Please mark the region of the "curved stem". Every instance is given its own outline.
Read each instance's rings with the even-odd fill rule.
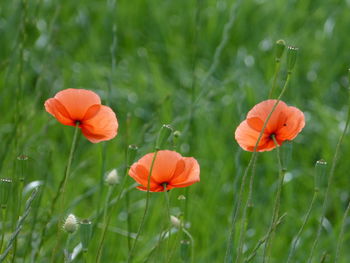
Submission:
[[[336,251],[334,263],[337,263],[338,261],[341,250],[342,245],[343,241],[345,228],[346,220],[347,217],[350,210],[350,202],[349,202],[344,214],[342,221],[340,234],[338,239]]]
[[[335,152],[333,157],[332,164],[328,180],[325,196],[322,208],[322,213],[320,221],[318,226],[317,235],[314,242],[307,262],[311,263],[313,258],[313,254],[318,243],[321,234],[323,222],[325,217],[326,209],[327,209],[330,190],[333,180],[336,165],[339,158],[339,155],[340,147],[347,131],[349,125],[350,119],[350,97],[349,95],[348,102],[348,110],[346,123],[343,131],[340,137],[336,146]]]
[[[234,204],[232,215],[232,220],[228,243],[225,258],[225,263],[230,263],[232,255],[231,254],[231,244],[233,241],[235,226],[238,215],[243,197],[243,192],[245,185],[246,179],[248,175],[250,168],[253,166],[254,170],[250,179],[250,185],[248,194],[248,198],[243,209],[241,232],[244,231],[244,225],[246,225],[246,217],[248,205],[251,199],[253,187],[253,183],[255,172],[255,168],[257,156],[257,150],[258,146],[266,128],[267,124],[269,121],[278,104],[283,96],[289,84],[292,72],[289,71],[287,75],[286,81],[282,90],[265,121],[254,148],[253,153],[247,167],[244,172],[240,189],[237,200],[237,205]],[[241,234],[241,238],[244,238],[245,233],[243,233],[243,237]],[[241,258],[238,254],[237,259]]]
[[[315,189],[310,205],[303,222],[301,227],[296,235],[293,239],[290,252],[288,256],[287,263],[289,263],[291,260],[295,250],[297,244],[299,240],[305,226],[311,214],[312,209],[315,201],[317,197],[317,190]]]
[[[145,220],[149,205],[150,193],[150,183],[153,169],[155,161],[157,155],[159,150],[157,148],[156,150],[153,157],[148,178],[147,188],[146,203],[144,212],[135,238],[135,241],[134,241],[129,253],[127,262],[131,262],[133,254],[135,248],[141,232],[143,228]]]
[[[268,233],[265,244],[263,256],[263,263],[267,262],[269,258],[268,254],[269,252],[270,237],[274,234],[274,229],[273,227],[278,217],[279,210],[280,206],[281,193],[282,191],[283,181],[285,173],[283,170],[283,165],[281,160],[281,156],[280,152],[279,145],[275,137],[275,135],[271,136],[275,144],[276,148],[278,162],[279,170],[279,178],[278,187],[275,200],[272,218],[269,232]]]
[[[270,90],[268,98],[271,99],[273,97],[273,93],[275,89],[277,81],[277,79],[280,69],[280,59],[276,59],[275,66],[275,70],[274,74],[273,83]]]

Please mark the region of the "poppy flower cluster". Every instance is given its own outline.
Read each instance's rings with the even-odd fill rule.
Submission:
[[[153,166],[150,181],[149,190],[152,192],[161,192],[165,190],[169,190],[175,188],[186,187],[200,181],[200,168],[198,162],[193,157],[182,157],[178,152],[167,150],[161,150],[163,151],[158,151]],[[129,174],[136,182],[140,184],[137,188],[144,191],[147,191],[149,177],[153,158],[155,153],[148,153],[130,167]]]
[[[275,109],[267,123],[256,149],[258,152],[269,151],[275,148],[276,144],[272,137],[274,137],[279,146],[286,140],[293,140],[301,131],[305,125],[305,118],[303,112],[298,109],[298,108],[288,105],[282,101],[279,101]],[[254,151],[257,142],[266,120],[273,108],[277,100],[266,100],[256,105],[248,112],[247,117],[237,128],[235,132],[235,138],[241,148],[247,151]]]
[[[52,98],[45,101],[45,110],[52,115],[61,123],[65,125],[74,126],[78,124],[83,134],[90,142],[95,143],[112,139],[117,135],[118,127],[118,122],[115,114],[111,108],[102,104],[99,96],[95,93],[89,90],[81,89],[66,89],[59,92]]]

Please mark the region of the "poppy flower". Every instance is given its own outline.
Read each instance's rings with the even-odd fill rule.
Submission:
[[[279,101],[266,126],[263,134],[257,148],[257,152],[269,151],[275,148],[276,146],[272,136],[274,136],[279,146],[286,140],[293,140],[301,131],[305,125],[305,120],[303,112],[293,106],[289,106],[282,101]],[[247,117],[237,128],[235,132],[235,138],[241,148],[247,151],[253,151],[263,127],[264,123],[277,100],[266,100],[254,106],[248,113]]]
[[[118,126],[118,122],[115,114],[111,108],[107,106],[101,105],[100,97],[95,93],[91,91],[83,89],[66,89],[59,92],[52,98],[45,101],[45,110],[52,115],[61,123],[65,125],[74,126],[79,122],[79,128],[81,128],[83,134],[90,142],[95,143],[112,139],[117,135]]]
[[[200,168],[198,162],[193,157],[182,157],[178,152],[167,150],[162,150],[157,153],[152,171],[150,182],[150,192],[160,192],[164,191],[164,185],[166,185],[166,191],[175,188],[186,187],[200,181]],[[149,153],[144,156],[138,161],[132,165],[129,171],[129,175],[138,183],[141,185],[136,188],[145,191],[147,191],[149,173],[154,155],[154,153]]]

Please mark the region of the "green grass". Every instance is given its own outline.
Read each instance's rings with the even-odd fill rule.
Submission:
[[[117,114],[120,126],[118,137],[105,143],[91,144],[83,136],[79,137],[65,196],[66,204],[64,214],[74,213],[79,219],[91,219],[95,226],[99,223],[92,218],[98,207],[102,207],[108,186],[99,187],[101,176],[115,167],[123,177],[126,147],[130,144],[139,145],[138,158],[153,150],[155,139],[162,124],[169,123],[182,133],[176,148],[182,155],[195,157],[201,165],[201,182],[186,189],[176,189],[169,192],[171,214],[177,215],[184,211],[186,202],[188,206],[188,228],[195,241],[194,262],[224,262],[233,204],[237,197],[242,176],[252,154],[242,151],[234,139],[234,130],[254,105],[267,98],[272,83],[274,71],[274,42],[279,39],[299,48],[298,60],[290,85],[283,98],[285,102],[302,110],[306,116],[306,127],[294,141],[292,156],[287,168],[287,182],[283,185],[280,214],[288,213],[277,229],[271,244],[271,262],[286,262],[292,239],[298,231],[312,199],[315,161],[325,159],[328,163],[326,176],[328,177],[337,142],[346,122],[349,80],[347,74],[350,59],[348,30],[350,26],[349,1],[276,1],[181,0],[147,1],[143,0],[125,1],[83,1],[21,0],[3,2],[0,7],[0,143],[0,177],[14,179],[6,224],[1,226],[1,232],[5,231],[5,245],[16,227],[22,165],[25,186],[39,180],[42,184],[17,239],[16,256],[11,251],[6,262],[50,262],[52,252],[57,242],[58,213],[52,216],[38,259],[31,261],[31,255],[37,250],[46,216],[65,169],[75,128],[62,125],[46,112],[43,105],[46,99],[65,88],[83,88],[93,90],[100,95],[104,104],[109,104]],[[278,177],[278,165],[275,151],[259,154],[253,192],[253,207],[248,210],[249,217],[245,247],[247,256],[268,230],[271,219]],[[342,219],[349,200],[349,168],[350,140],[347,133],[340,147],[340,156],[330,191],[329,205],[326,210],[326,223],[315,251],[314,262],[319,262],[324,252],[330,255],[324,262],[333,262]],[[145,225],[135,253],[135,262],[144,262],[166,223],[166,204],[162,193],[151,194],[150,205]],[[127,231],[125,196],[121,198],[111,223],[105,243],[101,262],[125,262],[128,255],[128,242],[126,237],[117,231]],[[306,262],[316,235],[326,189],[325,182],[319,192],[310,217],[302,234],[292,262]],[[146,194],[133,188],[134,180],[127,178],[131,232],[136,233],[144,209]],[[98,227],[92,237],[87,256],[87,262],[95,262],[101,231]],[[348,219],[339,263],[350,261]],[[171,262],[181,262],[180,245],[183,235],[175,234],[170,238],[176,248]],[[68,234],[62,232],[59,249],[53,261],[62,262],[64,245]],[[223,38],[224,29],[233,14],[234,20],[220,54],[217,50]],[[281,91],[286,75],[286,62],[283,56],[277,91]],[[149,262],[161,262],[166,241],[154,253]],[[21,214],[30,195],[26,191],[21,202]],[[81,241],[77,233],[71,241],[71,249]],[[262,262],[260,249],[257,256],[252,262]],[[238,220],[235,247],[238,242],[240,220]],[[17,160],[20,155],[27,155],[29,160]],[[186,201],[176,198],[182,194],[187,196]],[[84,262],[80,254],[74,262]]]

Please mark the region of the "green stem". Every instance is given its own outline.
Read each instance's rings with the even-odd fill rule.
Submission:
[[[109,226],[112,216],[117,206],[116,206],[119,201],[121,197],[126,184],[126,182],[128,171],[130,169],[126,168],[125,170],[125,174],[122,181],[120,189],[118,193],[116,201],[112,207],[110,208],[110,212],[108,216],[106,221],[105,221],[105,217],[107,214],[103,216],[103,222],[105,222],[103,225],[103,228],[100,242],[99,243],[98,250],[96,258],[96,262],[100,262],[101,258],[102,252],[103,247],[106,236],[107,230]],[[106,202],[106,212],[108,207],[108,202]]]
[[[252,194],[254,177],[255,173],[255,168],[257,156],[257,150],[258,146],[266,128],[267,124],[269,121],[278,104],[283,96],[289,84],[292,72],[290,70],[287,75],[286,81],[282,90],[265,121],[254,148],[253,153],[247,167],[244,172],[240,189],[237,200],[237,205],[234,204],[234,207],[232,211],[232,220],[227,248],[225,256],[225,263],[231,262],[231,256],[232,258],[231,252],[232,248],[231,244],[233,241],[235,226],[238,215],[242,202],[244,189],[249,170],[252,166],[254,169],[252,175],[250,179],[250,184],[247,201],[244,206],[243,211],[241,231],[243,231],[246,224],[246,218],[248,205],[250,202]],[[246,233],[243,233],[242,239]],[[240,255],[238,255],[239,260]]]
[[[275,137],[275,135],[271,136],[275,144],[276,148],[278,162],[279,170],[279,178],[278,187],[275,200],[272,218],[270,227],[270,231],[268,233],[265,243],[264,251],[263,256],[263,263],[268,262],[269,258],[268,254],[269,252],[270,237],[274,234],[273,226],[274,226],[277,220],[279,212],[281,195],[283,183],[283,181],[285,173],[283,169],[283,165],[281,160],[281,156],[280,152],[279,145]]]
[[[344,236],[345,227],[346,223],[346,219],[350,210],[350,202],[349,202],[344,214],[342,221],[340,234],[338,239],[336,251],[334,263],[337,263],[338,261],[341,250],[342,245]]]
[[[189,232],[185,227],[182,227],[182,230],[190,240],[191,242],[191,263],[195,262],[194,261],[194,240],[192,236]]]
[[[266,235],[265,235],[259,240],[257,244],[254,248],[250,255],[244,260],[245,263],[250,262],[256,255],[258,250],[261,246],[262,245],[266,242],[268,236],[271,231],[277,228],[277,227],[282,221],[287,214],[285,212],[276,222],[273,227],[273,229],[269,229]]]
[[[56,243],[55,247],[52,252],[52,262],[54,258],[59,245],[62,231],[60,231],[61,223],[63,219],[63,212],[65,200],[64,197],[66,196],[64,195],[67,183],[70,175],[71,167],[75,150],[77,141],[78,135],[79,126],[80,122],[76,122],[75,128],[74,130],[74,134],[68,159],[66,170],[64,176],[61,181],[60,184],[59,188],[53,200],[49,213],[47,221],[48,222],[53,214],[54,213],[57,202],[60,200],[59,208],[59,212],[58,216],[59,218],[57,226],[57,230]],[[42,240],[38,249],[41,247],[44,236],[41,236]],[[43,233],[46,234],[46,231]]]
[[[165,252],[165,259],[169,258],[168,257],[169,248],[170,240],[170,232],[171,228],[170,221],[170,202],[168,193],[167,188],[167,184],[163,184],[164,189],[164,193],[166,205],[166,220],[167,224],[165,229],[166,229],[165,233],[169,232],[168,233],[167,244]]]
[[[1,210],[1,228],[2,232],[1,230],[0,246],[0,253],[2,252],[2,248],[4,241],[5,232],[6,226],[5,227],[6,221],[6,217],[7,211],[6,207],[2,207]]]
[[[333,158],[329,176],[324,200],[322,208],[322,212],[321,219],[318,226],[317,235],[314,242],[307,262],[311,263],[313,258],[313,254],[315,250],[319,240],[321,234],[323,222],[324,222],[326,210],[327,209],[330,190],[332,184],[336,166],[339,156],[340,147],[347,131],[349,125],[350,119],[350,97],[349,95],[348,102],[348,110],[346,122],[344,129],[338,141]]]
[[[135,248],[141,232],[143,228],[145,220],[149,205],[150,193],[150,186],[151,178],[155,161],[157,155],[159,150],[157,148],[156,150],[153,157],[148,178],[147,188],[146,203],[143,215],[134,241],[128,256],[128,260],[127,261],[128,263],[131,262],[133,254]]]
[[[317,197],[317,191],[315,187],[314,193],[310,204],[310,205],[303,222],[301,227],[296,235],[293,239],[291,249],[288,257],[287,262],[288,263],[291,261],[293,255],[297,244],[299,240],[305,226],[311,214],[312,209],[315,201]]]
[[[274,74],[273,83],[270,90],[268,98],[271,99],[273,96],[274,91],[276,87],[277,80],[280,69],[280,59],[276,59],[275,62],[275,69]]]
[[[71,234],[68,234],[68,235],[65,246],[65,251],[67,254],[66,253],[65,263],[70,263],[71,261],[71,255],[69,251],[71,238]]]

